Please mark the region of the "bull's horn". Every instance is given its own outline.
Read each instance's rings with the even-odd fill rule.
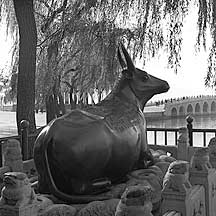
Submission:
[[[120,43],[121,45],[122,50],[126,60],[127,64],[127,66],[128,70],[132,71],[136,71],[135,67],[131,58],[127,51],[122,43]]]

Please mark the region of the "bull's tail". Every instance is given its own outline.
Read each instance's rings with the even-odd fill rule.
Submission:
[[[40,161],[40,162],[43,167],[43,172],[47,173],[46,174],[45,181],[47,182],[42,182],[46,185],[45,187],[49,186],[49,192],[58,198],[66,202],[71,203],[86,203],[99,200],[105,200],[113,198],[110,196],[90,195],[73,195],[67,194],[59,190],[55,183],[55,182],[52,175],[49,163],[47,149],[48,151],[48,146],[52,143],[52,139],[48,138],[45,142],[45,139],[46,131],[42,131],[44,132],[42,140],[37,140],[40,142],[44,142],[46,143],[41,143],[43,146],[43,144],[47,145],[40,148],[43,148],[43,151],[40,151],[40,156],[42,156],[42,160],[44,161]],[[42,153],[43,155],[43,156],[41,155]]]

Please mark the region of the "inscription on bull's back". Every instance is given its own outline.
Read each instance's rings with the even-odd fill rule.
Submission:
[[[108,125],[111,128],[118,131],[122,131],[126,129],[134,126],[139,125],[144,123],[144,120],[140,109],[135,106],[135,105],[131,103],[118,98],[119,97],[115,97],[111,100],[103,101],[102,103],[94,106],[90,106],[83,109],[83,110],[92,114],[97,115],[104,118],[105,121]]]

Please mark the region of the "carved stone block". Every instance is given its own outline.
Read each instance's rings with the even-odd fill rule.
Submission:
[[[174,211],[178,212],[177,215],[186,216],[206,216],[205,201],[205,191],[203,186],[197,185],[196,186],[192,186],[192,188],[185,193],[182,193],[178,191],[163,191],[162,196],[163,196],[162,207],[162,214],[167,216],[170,214],[165,214],[171,212],[169,211]]]
[[[4,187],[2,188],[0,202],[0,215],[3,216],[25,216],[30,215],[32,216],[37,215],[37,210],[38,208],[36,202],[36,198],[35,194],[27,177],[25,173],[17,172],[9,172],[4,174]]]
[[[165,176],[163,182],[162,199],[163,197],[162,206],[162,213],[164,214],[169,211],[175,211],[180,212],[182,216],[192,216],[194,215],[190,212],[199,211],[203,214],[199,214],[204,216],[206,212],[202,213],[205,209],[204,187],[200,186],[192,186],[189,180],[189,162],[177,160],[171,163]]]
[[[201,148],[197,150],[196,150],[194,154],[191,159],[190,164],[190,172],[194,172],[192,171],[199,172],[204,172],[208,173],[211,168],[212,170],[212,165],[210,163],[209,153],[209,149],[207,148]]]
[[[71,216],[75,216],[76,212],[76,209],[73,207],[69,205],[63,204],[54,204],[49,206],[39,215],[42,216],[57,216],[62,215],[62,216],[66,215]],[[87,215],[88,214],[84,215],[87,216]]]
[[[105,201],[94,201],[89,203],[79,210],[78,211],[79,207],[78,208],[73,206],[74,210],[75,208],[77,212],[76,216],[97,216],[102,215],[107,216],[116,214],[113,208],[110,208],[110,206],[106,205]],[[60,215],[68,215],[73,216],[75,212],[74,212],[72,208],[70,211],[70,214],[57,214]],[[55,215],[53,214],[49,214],[53,216]],[[47,215],[42,215],[45,216],[49,216]]]
[[[35,202],[37,206],[38,211],[38,215],[39,214],[47,208],[48,206],[53,205],[53,204],[52,200],[51,200],[43,195],[37,194],[36,196],[36,200]]]
[[[215,168],[216,168],[216,137],[215,137],[211,138],[211,139],[208,146],[209,150],[209,156],[211,165]]]
[[[22,155],[20,143],[18,140],[14,139],[8,139],[3,145],[3,166],[7,166],[9,167],[11,171],[18,172],[23,172],[23,166]]]
[[[195,157],[199,154],[196,152],[194,157],[191,162],[190,175],[190,181],[192,185],[203,185],[205,189],[205,194],[206,212],[206,216],[215,216],[216,214],[216,170],[209,165],[209,160],[208,156],[204,154],[197,159]],[[199,150],[198,153],[208,151],[204,149],[205,150]],[[194,158],[195,158],[195,160],[194,162]]]
[[[21,207],[16,207],[9,205],[4,205],[0,206],[0,215],[3,216],[37,216],[38,210],[37,206],[34,202],[33,204],[31,204]]]
[[[186,161],[177,160],[177,161],[172,162],[169,167],[167,172],[164,177],[163,184],[163,191],[175,191],[184,194],[188,194],[191,189],[191,184],[189,181],[189,163]]]
[[[151,201],[152,197],[152,191],[151,187],[147,186],[144,186],[138,185],[136,186],[132,186],[127,188],[123,194],[116,209],[115,216],[134,216],[132,215],[141,216],[143,215],[148,216],[153,216],[151,212],[152,210],[152,205]]]
[[[188,135],[188,131],[186,127],[183,127],[179,129],[178,136],[177,144],[178,148],[177,158],[180,160],[187,160],[188,158],[188,152],[189,142]]]

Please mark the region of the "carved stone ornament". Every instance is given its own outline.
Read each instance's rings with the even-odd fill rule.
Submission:
[[[188,142],[188,132],[186,127],[181,127],[183,128],[180,128],[178,132],[179,132],[178,137],[178,142]]]
[[[209,150],[209,157],[211,158],[215,158],[216,160],[216,137],[212,137],[214,138],[211,138],[208,146]]]
[[[152,197],[152,191],[151,187],[147,186],[144,186],[139,185],[135,186],[132,186],[127,188],[123,194],[116,209],[115,216],[135,216],[133,215],[140,216],[144,216],[142,215],[149,216],[153,216],[151,212],[152,210],[152,205],[151,201]]]
[[[23,170],[23,165],[21,149],[20,143],[18,140],[14,139],[8,139],[3,145],[3,166],[7,166],[9,167],[11,171],[18,172],[22,172]]]
[[[22,207],[29,204],[33,203],[35,199],[35,195],[34,191],[31,187],[31,185],[25,173],[17,172],[9,172],[4,174],[4,186],[1,192],[0,205],[0,206],[4,205],[8,205],[18,207]]]
[[[190,166],[192,170],[200,171],[207,170],[213,167],[212,166],[210,163],[209,152],[209,148],[200,148],[198,149],[197,149],[192,157],[190,162]]]
[[[163,191],[165,191],[169,190],[179,192],[186,193],[188,189],[189,189],[192,187],[190,182],[189,181],[189,163],[190,162],[177,160],[171,163],[166,174],[165,175],[163,182]]]

